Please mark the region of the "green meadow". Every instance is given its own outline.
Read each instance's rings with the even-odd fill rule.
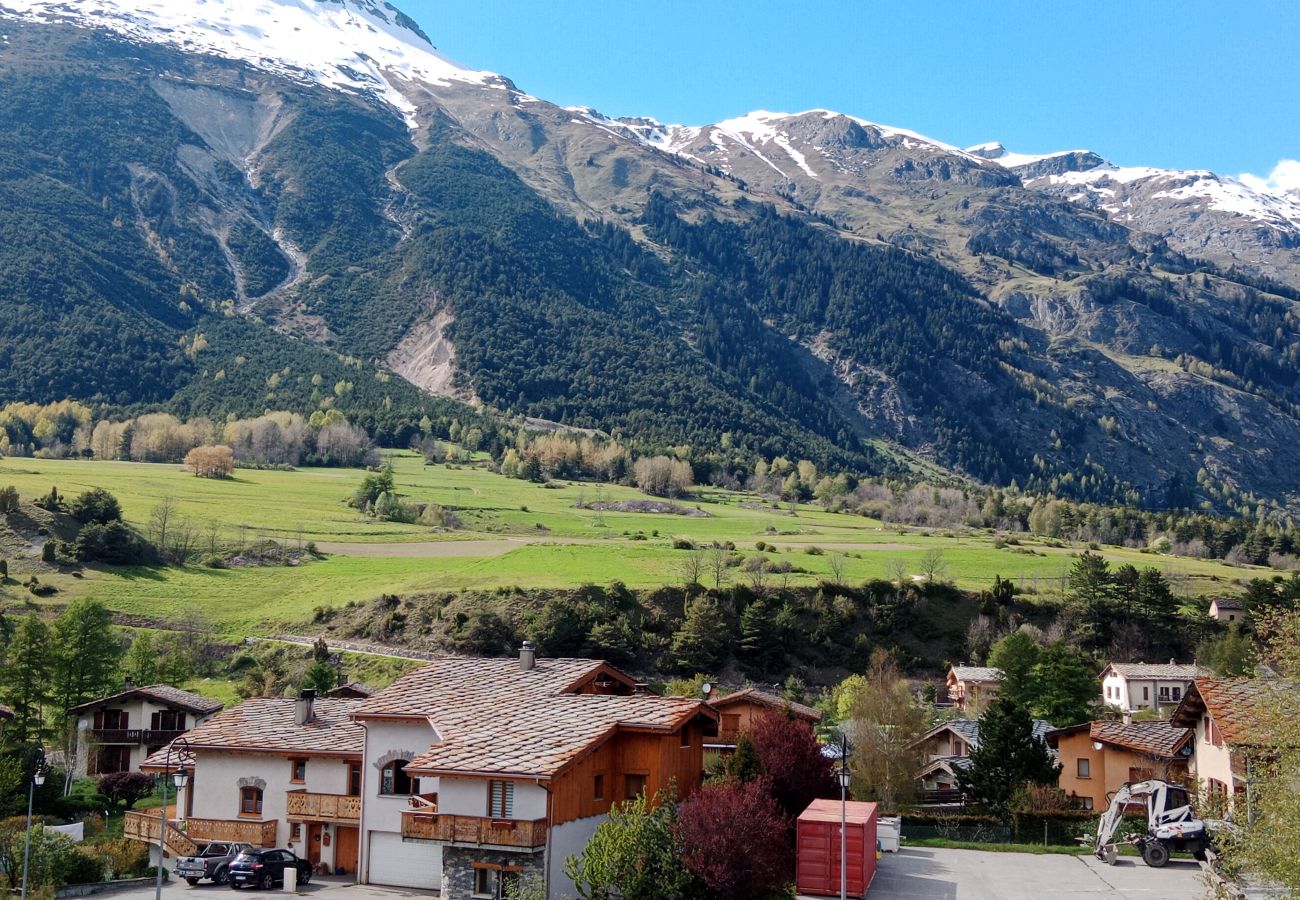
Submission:
[[[324,557],[298,566],[89,570],[79,579],[69,573],[41,575],[61,591],[44,602],[61,603],[79,595],[100,598],[115,610],[165,622],[198,608],[221,631],[230,635],[266,633],[310,619],[314,608],[368,600],[385,593],[437,592],[508,587],[561,587],[620,581],[634,588],[680,582],[687,551],[673,548],[673,540],[733,542],[739,552],[756,556],[758,541],[776,548],[761,552],[794,567],[789,576],[768,575],[768,584],[807,585],[838,576],[851,583],[877,578],[919,577],[938,550],[942,576],[965,588],[983,589],[997,574],[1045,597],[1058,594],[1074,554],[1086,548],[1020,537],[1012,545],[985,531],[936,531],[905,527],[801,504],[794,512],[750,494],[706,488],[678,505],[697,514],[597,511],[581,505],[651,499],[630,487],[571,482],[542,485],[505,478],[480,465],[428,465],[414,453],[393,453],[396,487],[410,501],[436,503],[455,511],[462,527],[451,531],[376,521],[345,505],[363,471],[307,468],[291,471],[238,470],[230,480],[198,479],[174,465],[10,458],[0,461],[0,485],[13,484],[26,501],[57,487],[67,500],[92,486],[107,489],[120,499],[126,519],[147,532],[151,511],[162,497],[172,497],[179,515],[199,528],[204,546],[214,533],[225,547],[267,538],[290,544],[314,542]],[[1160,567],[1188,595],[1224,591],[1267,571],[1104,546],[1111,562]],[[8,607],[29,598],[13,580],[3,589]],[[35,560],[13,559],[10,566],[20,573]],[[734,568],[729,577],[744,580],[749,576]]]

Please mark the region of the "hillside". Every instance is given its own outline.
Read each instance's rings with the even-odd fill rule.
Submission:
[[[471,400],[495,411],[606,431],[639,446],[686,446],[744,469],[757,457],[810,458],[826,468],[899,475],[934,466],[974,480],[1084,498],[1150,504],[1203,501],[1290,509],[1299,501],[1294,473],[1300,465],[1300,293],[1276,281],[1291,270],[1256,253],[1243,225],[1233,270],[1214,254],[1196,260],[1154,219],[1120,219],[1103,207],[1045,191],[1028,172],[898,129],[831,113],[760,114],[693,129],[561,108],[524,93],[503,77],[453,64],[393,8],[364,2],[280,4],[264,28],[240,32],[238,13],[222,5],[217,19],[99,0],[59,4],[22,0],[0,46],[0,261],[0,388],[5,397],[154,406],[215,416],[338,403],[391,436]],[[317,43],[285,41],[294,28],[322,29]],[[332,399],[328,385],[353,385]]]

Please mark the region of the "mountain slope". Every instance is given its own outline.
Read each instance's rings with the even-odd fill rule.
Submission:
[[[124,364],[155,366],[145,386],[115,375],[109,338],[101,339],[103,364],[68,380],[64,360],[44,361],[35,342],[14,340],[2,376],[13,393],[38,399],[64,395],[202,406],[265,403],[277,390],[309,406],[326,400],[311,387],[307,362],[412,408],[431,401],[370,366],[499,410],[609,431],[649,447],[688,445],[693,457],[728,469],[757,455],[806,457],[835,468],[898,474],[913,464],[937,465],[980,480],[1099,499],[1161,503],[1191,483],[1210,503],[1296,502],[1300,456],[1300,298],[1291,287],[1196,262],[1160,232],[1036,183],[1106,165],[1092,154],[987,160],[991,148],[958,149],[910,132],[820,110],[791,116],[765,112],[692,129],[559,107],[521,92],[505,79],[450,64],[393,8],[359,0],[261,0],[254,18],[238,4],[22,0],[0,47],[0,188],[15,199],[1,261],[24,287],[4,301],[25,330],[77,344],[80,315],[102,322]],[[235,375],[241,340],[285,363],[259,363],[257,382]],[[39,269],[60,268],[93,289],[60,289],[33,279]],[[194,349],[198,333],[219,337],[221,349]],[[318,39],[284,46],[296,26]],[[93,283],[116,265],[118,281]]]

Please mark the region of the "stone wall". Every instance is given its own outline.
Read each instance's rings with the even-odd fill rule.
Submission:
[[[479,864],[519,870],[521,879],[535,874],[539,879],[544,878],[544,851],[530,852],[513,852],[443,846],[442,900],[469,900],[474,896],[475,878],[474,865]],[[493,878],[491,883],[495,885],[497,879]]]

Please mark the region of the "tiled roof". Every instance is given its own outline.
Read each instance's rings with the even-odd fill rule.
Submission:
[[[1180,749],[1192,738],[1192,733],[1188,728],[1176,727],[1165,721],[1137,721],[1126,724],[1121,721],[1093,721],[1088,731],[1091,739],[1118,746],[1136,752],[1160,758],[1172,758],[1178,756]]]
[[[145,686],[135,686],[118,693],[81,704],[69,709],[68,713],[75,713],[105,705],[139,699],[151,700],[161,704],[183,710],[198,715],[209,715],[222,709],[224,704],[197,694],[164,684],[156,684]]]
[[[0,703],[0,719],[11,719],[15,718],[15,714],[12,708],[5,704]]]
[[[1300,684],[1289,680],[1272,678],[1236,679],[1196,678],[1173,714],[1172,724],[1183,727],[1194,727],[1202,712],[1209,712],[1226,742],[1241,746],[1273,744],[1267,721],[1271,717],[1300,717]]]
[[[1121,677],[1128,679],[1154,679],[1185,680],[1189,681],[1198,676],[1208,674],[1208,670],[1194,664],[1181,664],[1111,663],[1108,669]]]
[[[789,710],[794,716],[816,722],[822,720],[822,713],[817,709],[764,692],[754,688],[748,688],[708,701],[709,705],[720,710],[735,703],[748,702],[783,711]]]
[[[301,726],[296,723],[295,706],[298,701],[291,698],[253,698],[217,715],[186,733],[182,739],[193,750],[221,750],[275,754],[300,753],[307,755],[362,755],[365,730],[351,718],[360,701],[319,697],[313,701],[313,720]],[[162,768],[166,754],[164,748],[149,757],[141,768]]]
[[[923,743],[945,730],[950,730],[958,734],[965,740],[972,750],[979,746],[980,740],[980,728],[979,721],[975,719],[952,719],[934,727],[910,746],[916,746]],[[1045,741],[1047,733],[1053,730],[1054,726],[1044,720],[1035,719],[1032,723],[1034,736]]]
[[[1244,608],[1241,599],[1234,597],[1217,597],[1212,601],[1218,610],[1241,610]]]
[[[494,774],[546,779],[555,775],[617,730],[645,730],[671,733],[700,714],[716,721],[717,715],[699,700],[639,694],[628,696],[571,693],[576,685],[601,676],[631,688],[631,679],[606,664],[593,660],[538,659],[533,669],[521,670],[518,660],[446,658],[435,661],[398,679],[393,685],[356,707],[357,717],[411,716],[427,719],[439,740],[408,763],[407,769],[418,774]]]
[[[958,681],[969,682],[984,682],[999,681],[1003,679],[1003,673],[999,668],[993,667],[965,666],[953,666],[950,671]]]
[[[356,681],[352,681],[337,685],[326,692],[324,696],[351,699],[366,699],[374,695],[376,691],[368,685]]]

